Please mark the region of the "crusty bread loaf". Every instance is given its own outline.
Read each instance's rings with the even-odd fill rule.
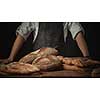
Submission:
[[[1,67],[0,66],[0,71],[5,73],[14,74],[28,74],[39,71],[39,69],[34,65],[24,63],[16,62],[12,62],[14,63],[10,63]]]
[[[37,55],[32,52],[27,55],[23,57],[18,61],[20,62],[27,63],[31,64],[34,59],[36,59]]]
[[[70,65],[64,64],[63,65],[64,70],[68,70],[79,71],[84,71],[84,69],[74,65]]]
[[[37,65],[39,69],[45,71],[56,70],[61,69],[61,62],[56,56],[52,55],[50,55],[43,57],[39,57],[34,60],[32,64],[35,65]]]
[[[82,57],[70,57],[72,58],[68,57],[70,58],[66,57],[61,61],[64,63],[68,65],[73,65],[81,67],[86,67],[95,65],[100,64],[100,62],[98,61],[97,61],[90,59]]]
[[[20,59],[19,62],[28,63],[30,63],[30,65],[35,58],[36,58],[38,53],[39,53],[40,49],[37,50],[33,52],[31,52]]]
[[[41,47],[38,53],[39,58],[41,56],[54,55],[58,55],[58,50],[54,49],[56,48],[47,47],[43,47],[42,49]]]
[[[38,57],[50,55],[57,55],[58,53],[58,52],[55,48],[45,47],[46,48],[41,48],[37,50],[26,55],[19,60],[19,62],[28,63],[30,63],[31,64],[33,60],[34,60]]]
[[[64,58],[64,57],[59,55],[57,57],[62,63]]]

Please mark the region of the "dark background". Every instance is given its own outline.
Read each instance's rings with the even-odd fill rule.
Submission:
[[[16,37],[15,33],[16,29],[21,23],[19,22],[0,22],[0,58],[7,58],[9,56],[11,49],[11,48]],[[100,60],[100,43],[99,45],[100,41],[100,23],[98,22],[81,22],[82,25],[85,30],[86,35],[85,36],[88,46],[91,58],[95,59]],[[66,51],[69,57],[70,56],[82,56],[82,55],[78,47],[77,46],[76,42],[71,39],[70,36],[71,38],[70,33],[67,39],[67,46],[68,50]],[[16,58],[17,61],[19,58],[32,51],[32,34],[25,43],[24,45],[18,54]]]

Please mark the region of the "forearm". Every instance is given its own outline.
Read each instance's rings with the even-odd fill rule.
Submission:
[[[81,31],[80,34],[79,32],[75,39],[78,45],[78,46],[80,49],[84,57],[89,56],[89,53],[87,44],[83,35]]]
[[[25,40],[24,39],[22,36],[18,35],[14,43],[10,54],[9,59],[13,61],[18,52],[22,46]]]

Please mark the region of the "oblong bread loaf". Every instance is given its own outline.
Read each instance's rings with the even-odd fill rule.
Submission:
[[[33,64],[37,65],[40,70],[48,71],[52,70],[56,70],[61,69],[61,62],[56,56],[52,55],[49,55],[45,57],[39,57],[34,60],[32,64]]]
[[[0,66],[0,71],[11,74],[28,74],[40,71],[39,68],[38,68],[34,65],[23,63],[17,62],[13,62],[11,63],[10,63],[1,67]]]

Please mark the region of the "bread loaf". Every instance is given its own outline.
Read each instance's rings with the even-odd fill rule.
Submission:
[[[40,48],[40,49],[38,53],[39,58],[41,56],[54,55],[58,55],[58,50],[54,49],[56,48],[45,47],[44,48]]]
[[[64,64],[63,65],[64,70],[68,70],[79,71],[84,71],[84,69],[74,65],[70,65]]]
[[[96,67],[94,66],[99,64],[100,66],[100,62],[98,61],[97,61],[90,59],[86,58],[82,57],[84,58],[80,57],[75,57],[69,58],[65,57],[62,61],[64,63],[68,65],[73,65],[81,67],[84,67],[92,66]]]
[[[10,63],[1,67],[0,66],[0,71],[5,73],[14,74],[28,74],[39,71],[39,70],[36,66],[29,64],[17,62],[12,62],[14,63]]]
[[[31,64],[34,59],[37,58],[37,55],[40,50],[41,49],[37,50],[26,55],[19,60],[19,62],[27,63]]]
[[[57,70],[61,69],[61,62],[56,56],[52,55],[50,55],[43,57],[39,57],[34,60],[32,64],[38,66],[39,69],[45,71]]]
[[[35,51],[28,54],[20,59],[19,62],[28,63],[30,63],[31,64],[33,60],[34,60],[38,57],[50,55],[57,55],[58,53],[58,52],[55,48],[45,47],[46,48],[41,48]]]

